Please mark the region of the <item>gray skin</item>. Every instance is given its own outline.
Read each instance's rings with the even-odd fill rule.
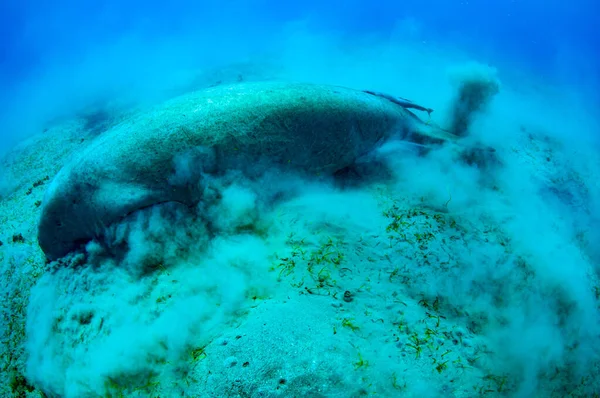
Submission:
[[[103,133],[74,159],[63,167],[49,185],[43,203],[38,231],[39,244],[49,260],[59,259],[92,239],[100,237],[108,226],[136,211],[159,203],[178,202],[192,207],[203,199],[197,183],[177,175],[176,160],[193,149],[193,167],[200,179],[205,175],[216,175],[232,168],[259,173],[272,166],[313,175],[330,175],[353,164],[357,158],[373,149],[384,140],[394,137],[421,142],[455,141],[457,137],[433,126],[426,125],[404,107],[384,97],[342,87],[298,83],[256,82],[214,87],[175,98],[148,112],[131,118]]]

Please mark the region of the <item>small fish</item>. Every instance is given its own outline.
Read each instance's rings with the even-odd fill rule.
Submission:
[[[434,109],[424,107],[413,102],[413,101],[400,97],[395,97],[391,95],[385,93],[367,90],[362,91],[366,93],[384,98],[403,107],[407,109],[415,109],[427,112],[430,117]]]

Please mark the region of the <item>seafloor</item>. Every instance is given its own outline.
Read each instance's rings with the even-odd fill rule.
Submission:
[[[558,102],[551,89],[516,87],[509,82],[474,122],[469,140],[495,147],[493,159],[470,161],[455,147],[442,146],[429,151],[410,145],[386,145],[377,152],[377,166],[359,168],[359,173],[334,182],[289,176],[250,181],[234,173],[216,184],[220,196],[210,213],[220,232],[208,237],[197,219],[169,215],[160,207],[145,210],[126,224],[131,249],[123,259],[106,258],[94,244],[88,246],[88,259],[74,268],[47,264],[36,242],[38,220],[46,187],[62,166],[108,128],[137,113],[139,109],[115,101],[50,123],[47,128],[19,144],[2,158],[2,197],[0,201],[0,264],[2,268],[2,372],[0,396],[59,397],[128,396],[151,397],[418,397],[591,397],[600,392],[598,349],[600,343],[598,217],[600,213],[600,166],[597,148],[585,137],[598,127],[577,102]],[[189,90],[241,79],[306,78],[301,74],[282,71],[263,73],[247,66],[199,75]],[[262,193],[287,186],[295,192],[283,200],[264,202]],[[374,87],[392,93],[402,84]],[[432,117],[443,125],[443,108]]]

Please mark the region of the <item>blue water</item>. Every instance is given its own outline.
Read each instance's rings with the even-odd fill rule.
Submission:
[[[289,209],[277,213],[278,223],[289,216],[290,233],[284,228],[290,259],[299,246],[304,257],[304,237],[291,239],[297,228],[309,238],[321,233],[322,225],[331,226],[331,234],[341,231],[351,248],[347,253],[363,253],[364,247],[370,247],[381,262],[365,266],[381,279],[381,269],[391,274],[382,280],[391,283],[399,268],[392,270],[391,265],[408,263],[407,278],[417,282],[406,283],[406,297],[415,301],[413,307],[428,301],[418,299],[426,293],[436,297],[456,299],[453,305],[465,312],[480,311],[493,300],[490,312],[502,324],[494,338],[502,354],[518,365],[512,372],[515,377],[513,388],[518,388],[524,396],[540,387],[540,391],[547,391],[548,385],[537,386],[537,373],[553,378],[560,372],[574,371],[563,380],[555,380],[556,384],[585,395],[597,386],[597,354],[594,350],[600,328],[596,321],[600,288],[590,291],[588,269],[592,266],[599,267],[600,251],[592,243],[598,241],[599,197],[597,152],[576,142],[572,148],[567,145],[574,137],[596,135],[599,139],[597,107],[600,103],[600,39],[597,0],[560,1],[556,0],[485,0],[455,1],[397,0],[393,1],[361,0],[310,0],[299,2],[280,0],[195,0],[145,0],[57,0],[52,2],[37,0],[0,0],[0,162],[0,167],[4,167],[3,152],[20,140],[35,135],[43,138],[31,145],[34,151],[24,151],[25,164],[11,164],[15,177],[0,174],[0,200],[15,192],[26,210],[18,210],[33,214],[48,204],[42,193],[49,184],[35,185],[26,192],[27,188],[48,172],[40,174],[31,164],[50,168],[63,161],[63,152],[77,152],[81,143],[104,132],[105,126],[117,122],[122,115],[119,100],[115,107],[103,107],[111,96],[130,95],[141,102],[162,90],[171,95],[206,83],[209,78],[194,86],[194,79],[214,72],[213,67],[247,60],[258,54],[280,51],[286,63],[295,73],[304,68],[309,71],[302,75],[326,81],[344,74],[347,63],[351,72],[339,79],[359,87],[364,84],[388,84],[393,90],[408,89],[407,97],[420,92],[426,106],[437,107],[445,95],[439,87],[447,83],[446,68],[455,61],[454,54],[467,55],[471,59],[497,68],[500,82],[508,82],[509,90],[500,91],[500,104],[489,112],[493,116],[478,127],[477,136],[490,140],[484,144],[498,146],[498,163],[494,155],[490,155],[489,164],[481,160],[482,174],[469,162],[479,151],[461,152],[469,167],[457,161],[458,167],[449,169],[450,154],[420,156],[420,149],[406,149],[405,156],[390,155],[396,148],[388,149],[389,160],[398,181],[389,197],[380,196],[379,187],[371,208],[362,206],[366,198],[371,198],[371,192],[342,199],[342,194],[323,194],[319,189],[307,187],[308,195]],[[247,275],[262,278],[255,270],[267,263],[273,246],[262,242],[252,235],[242,247],[237,240],[214,239],[220,246],[216,246],[214,264],[235,264],[229,278],[221,266],[215,273],[212,259],[199,249],[197,254],[207,268],[198,273],[197,264],[185,264],[173,278],[166,272],[165,280],[175,296],[180,292],[173,284],[178,280],[190,282],[180,295],[182,306],[165,313],[170,316],[153,323],[146,322],[146,315],[150,314],[170,296],[160,290],[160,298],[144,294],[145,305],[128,299],[137,295],[139,287],[151,282],[136,276],[128,286],[129,292],[122,288],[119,273],[112,274],[112,268],[97,267],[100,275],[106,271],[106,278],[96,276],[94,267],[81,271],[84,277],[72,285],[66,272],[54,280],[52,273],[46,273],[47,280],[37,287],[44,294],[33,295],[33,310],[27,316],[34,336],[28,349],[37,354],[31,356],[29,375],[38,387],[42,385],[49,391],[71,391],[69,396],[77,397],[78,379],[93,384],[105,381],[105,364],[110,362],[117,374],[122,368],[124,373],[138,369],[152,369],[156,364],[146,364],[137,359],[149,349],[144,338],[139,339],[141,329],[149,335],[166,336],[180,349],[196,337],[193,325],[197,320],[206,321],[202,312],[188,316],[188,297],[197,308],[204,308],[211,317],[217,304],[208,306],[198,291],[210,291],[210,297],[244,295],[245,289],[254,288],[254,281],[246,281]],[[152,257],[154,251],[166,258],[179,250],[178,234],[187,227],[197,235],[185,235],[196,242],[206,238],[206,228],[195,220],[204,220],[204,213],[197,213],[190,225],[181,227],[167,217],[154,219],[152,228],[147,227],[129,247],[133,264],[137,266],[145,261],[158,261],[162,271],[168,271],[161,262]],[[210,227],[224,225],[221,238],[240,231],[247,232],[249,219],[259,218],[256,192],[269,191],[265,184],[258,183],[246,192],[246,180],[239,186],[223,184],[228,200],[208,205],[210,198],[199,208],[218,221],[209,223]],[[379,220],[381,209],[374,204],[396,198],[407,214],[385,211],[383,215],[398,222],[403,216],[413,219],[410,231],[420,243],[429,234],[444,245],[438,252],[453,248],[451,257],[458,258],[456,266],[432,267],[422,247],[411,244],[410,249],[392,250],[392,237],[384,237]],[[116,333],[107,339],[78,335],[80,329],[67,327],[61,329],[56,326],[64,319],[53,308],[67,311],[76,306],[70,304],[87,303],[88,298],[102,311],[112,316]],[[34,222],[38,218],[28,217],[28,224],[11,214],[8,218],[10,226],[20,225],[29,244],[21,246],[13,239],[0,250],[15,250],[12,258],[16,264],[30,254],[23,249],[36,239]],[[371,62],[383,65],[378,71],[384,76],[361,79],[362,73],[369,74],[372,66],[366,58],[379,55],[364,50],[365,43],[375,43],[373,49],[385,51],[385,43],[398,44],[388,57],[384,56]],[[90,358],[83,356],[72,362],[63,359],[76,354],[85,343],[93,347],[96,340],[102,344],[90,351],[98,354],[89,368],[79,365]],[[87,121],[79,131],[77,122],[53,130],[50,122],[70,112]],[[362,292],[365,262],[361,259],[347,261],[356,271],[352,277],[358,292]],[[414,211],[413,203],[426,203],[436,214],[432,219],[441,225],[439,231],[432,229],[429,214]],[[372,375],[379,375],[388,385],[388,364],[373,362]],[[390,317],[385,319],[385,327],[397,318],[391,307],[377,299],[372,301],[385,313],[389,310]],[[383,328],[383,316],[380,324],[364,312],[364,327]],[[248,272],[242,279],[236,256],[248,258]],[[173,328],[161,320],[171,317],[179,322],[187,321],[189,326]],[[413,322],[420,327],[434,318],[425,312],[422,319],[413,314]],[[214,278],[218,293],[213,296],[213,287],[204,284],[200,274]],[[81,330],[92,330],[87,312],[79,319]],[[67,286],[74,292],[84,292],[85,300],[73,294],[56,295],[54,290],[67,292]],[[99,102],[101,107],[87,114],[80,112],[82,108]],[[176,165],[183,170],[182,175],[192,175],[185,160]],[[38,157],[38,151],[49,150],[47,163],[42,155],[34,163],[30,158]],[[75,374],[72,385],[62,379],[62,373]],[[409,374],[426,391],[433,387]],[[101,249],[91,244],[87,249],[93,257],[103,257],[92,251]],[[88,289],[88,275],[91,281],[98,281],[99,289]],[[225,222],[229,212],[237,214],[238,221]],[[406,232],[394,238],[403,243],[409,243]],[[322,253],[332,247],[332,239],[319,249]],[[464,218],[466,227],[455,222],[454,215]],[[342,309],[341,316],[346,316],[344,307],[327,305],[327,309]],[[73,341],[72,352],[64,352],[62,344],[68,345]],[[277,252],[280,259],[287,261],[288,252]],[[374,354],[379,348],[375,342],[371,358],[384,358]],[[338,231],[335,222],[346,222],[352,220]],[[133,313],[131,324],[117,324],[122,319],[129,319]],[[473,373],[459,381],[467,386]],[[63,326],[77,318],[65,316]],[[495,88],[495,75],[485,68],[493,83]],[[120,349],[131,348],[123,359]],[[571,98],[587,100],[583,102],[570,103]],[[399,256],[391,262],[388,252]],[[392,286],[393,295],[395,303],[397,286]],[[478,354],[473,350],[471,358],[474,363]],[[454,244],[461,234],[464,243]],[[220,193],[212,195],[220,200],[225,196]],[[413,84],[398,84],[402,78]],[[62,135],[67,138],[63,141],[53,140]],[[169,90],[172,82],[181,86]],[[505,319],[510,319],[510,327],[505,327]],[[436,111],[433,121],[437,124],[435,117],[444,111]],[[214,371],[214,375],[225,375],[225,372]],[[285,360],[293,365],[305,363]],[[143,217],[131,222],[141,224]],[[164,235],[177,238],[161,240]],[[479,231],[485,231],[485,243]],[[473,387],[480,386],[478,376]],[[120,306],[119,299],[130,306]],[[501,362],[502,368],[513,365]],[[360,368],[364,364],[359,352]],[[468,72],[476,75],[477,67]],[[442,231],[442,225],[448,225],[448,230]],[[248,345],[246,349],[250,351],[256,346]],[[355,209],[371,209],[364,213]],[[318,247],[316,239],[313,243],[315,251]],[[341,332],[344,327],[343,322],[338,325]],[[445,392],[447,386],[436,387]],[[400,362],[391,365],[400,369]],[[431,65],[421,65],[431,59]],[[109,113],[117,108],[116,116]],[[442,371],[434,368],[433,375]],[[303,292],[301,285],[293,286]],[[365,255],[369,263],[375,261]],[[151,342],[159,347],[159,340]],[[297,374],[305,375],[305,368]],[[164,99],[158,93],[155,99]],[[367,87],[375,91],[380,87]],[[327,216],[334,220],[330,225]],[[299,183],[292,179],[290,185]],[[363,245],[363,235],[368,238]],[[332,328],[327,324],[327,334]],[[90,387],[81,383],[82,389]]]
[[[436,1],[379,1],[351,0],[288,2],[265,0],[228,2],[226,7],[219,1],[94,1],[75,2],[63,0],[49,3],[41,1],[3,2],[0,6],[0,35],[2,39],[0,57],[0,70],[3,84],[9,84],[26,77],[51,59],[62,57],[67,60],[85,53],[86,49],[116,40],[123,34],[136,31],[147,40],[167,35],[189,34],[201,29],[213,29],[217,32],[228,32],[234,38],[246,41],[265,39],[288,21],[310,17],[316,29],[336,29],[351,35],[376,34],[384,36],[389,34],[399,20],[409,17],[418,21],[423,27],[423,36],[432,41],[463,41],[459,45],[500,62],[516,59],[547,75],[559,74],[564,79],[570,67],[592,81],[597,81],[600,68],[600,35],[597,31],[600,20],[593,0],[559,1],[508,0]]]

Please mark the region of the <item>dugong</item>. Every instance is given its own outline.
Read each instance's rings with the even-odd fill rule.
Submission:
[[[207,173],[217,173],[232,168],[253,168],[271,165],[308,173],[331,174],[352,164],[357,158],[375,148],[380,142],[394,136],[404,139],[451,141],[458,138],[443,130],[426,124],[399,103],[376,93],[335,86],[284,82],[254,82],[218,86],[187,94],[168,101],[152,110],[133,117],[101,134],[85,149],[61,169],[48,186],[43,202],[38,230],[38,243],[49,261],[58,259],[98,236],[99,231],[135,211],[158,203],[179,202],[191,206],[202,200],[199,190],[190,188],[191,184],[174,180],[177,156],[195,148],[199,149],[195,165]]]

